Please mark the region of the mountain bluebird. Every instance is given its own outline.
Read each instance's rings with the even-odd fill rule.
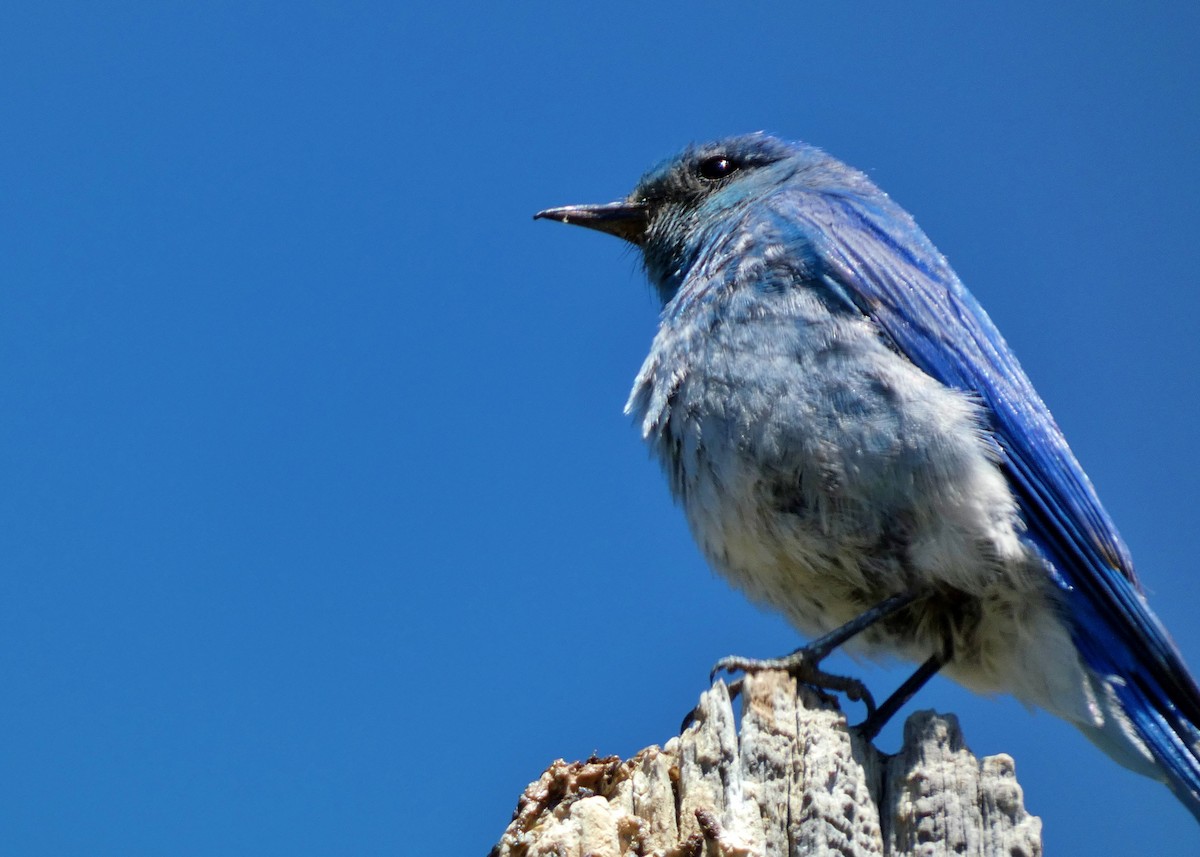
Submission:
[[[641,248],[648,277],[663,301],[661,324],[626,405],[660,462],[709,563],[755,600],[781,612],[806,636],[827,635],[809,661],[846,639],[860,652],[890,652],[923,665],[901,691],[899,703],[939,669],[972,690],[1008,693],[1069,720],[1121,764],[1165,782],[1200,820],[1200,691],[1167,633],[1144,599],[1125,546],[1049,412],[992,322],[910,216],[862,174],[817,149],[759,134],[694,146],[647,173],[627,198],[616,203],[552,208],[536,215],[611,233]],[[722,667],[754,666],[753,662],[727,658]]]

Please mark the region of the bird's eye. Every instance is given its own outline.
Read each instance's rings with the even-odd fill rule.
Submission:
[[[718,155],[704,159],[698,166],[698,173],[702,179],[713,181],[727,177],[738,170],[738,164],[728,157],[723,155]]]

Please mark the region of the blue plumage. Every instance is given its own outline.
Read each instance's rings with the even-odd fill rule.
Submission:
[[[916,593],[920,600],[897,621],[878,623],[858,640],[863,651],[891,651],[918,661],[942,650],[952,653],[944,671],[972,688],[1007,691],[1069,719],[1121,763],[1164,781],[1200,819],[1200,693],[1174,644],[1142,596],[1128,551],[1056,424],[992,322],[910,217],[860,173],[811,147],[753,134],[691,148],[648,173],[628,199],[610,205],[555,208],[539,214],[607,231],[641,246],[649,278],[665,302],[661,326],[628,406],[660,458],[708,560],[752,597],[781,611],[807,634],[820,634],[898,592]]]
[[[1119,676],[1127,683],[1117,686],[1117,695],[1180,798],[1200,818],[1200,693],[1173,642],[1142,596],[1127,549],[1054,420],[990,319],[905,213],[894,205],[839,199],[833,216],[817,225],[797,206],[793,214],[827,239],[832,278],[870,307],[866,314],[891,338],[897,350],[934,378],[951,387],[978,394],[987,408],[990,426],[1028,531],[1026,537],[1047,561],[1047,570],[1062,591],[1073,638],[1088,666],[1101,674]]]

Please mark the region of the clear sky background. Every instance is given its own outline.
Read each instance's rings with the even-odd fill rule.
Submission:
[[[609,237],[529,219],[543,206],[616,199],[650,166],[690,141],[761,129],[817,144],[866,171],[914,215],[996,320],[1052,409],[1129,543],[1155,605],[1193,665],[1200,667],[1200,577],[1197,573],[1200,161],[1200,10],[1196,3],[453,4],[240,2],[3,4],[0,23],[0,853],[16,855],[484,855],[505,827],[520,791],[554,758],[630,752],[672,736],[719,655],[780,655],[800,642],[783,622],[754,608],[707,570],[621,405],[654,331],[657,308],[631,254]],[[1196,855],[1200,830],[1164,787],[1121,770],[1068,726],[1007,699],[982,700],[938,679],[915,703],[957,713],[976,753],[1009,752],[1052,855]],[[904,671],[837,660],[886,694]]]

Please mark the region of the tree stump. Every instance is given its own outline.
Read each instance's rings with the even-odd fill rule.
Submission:
[[[719,682],[702,695],[693,726],[661,747],[650,746],[625,762],[615,756],[571,763],[557,760],[522,794],[512,820],[490,857],[748,857],[752,855],[866,857],[870,855],[982,855],[1036,857],[1042,854],[1040,818],[1027,814],[1011,757],[999,755],[978,760],[966,747],[956,717],[925,711],[914,713],[905,724],[903,748],[894,756],[883,754],[850,730],[836,703],[780,672],[766,672],[745,677],[740,732],[725,683]]]

